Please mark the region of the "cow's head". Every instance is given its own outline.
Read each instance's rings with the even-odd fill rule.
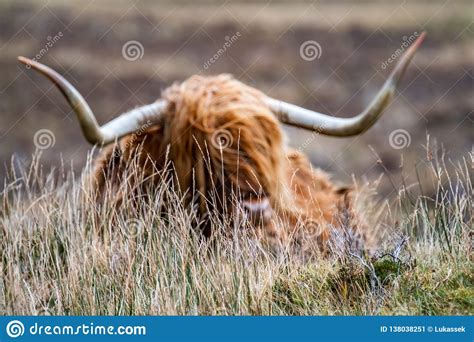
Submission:
[[[192,187],[195,191],[208,196],[213,192],[223,195],[222,200],[232,193],[237,193],[250,213],[265,216],[268,208],[292,206],[292,195],[304,198],[304,188],[291,192],[291,177],[298,169],[298,158],[289,154],[280,125],[282,123],[306,129],[330,136],[346,137],[362,133],[376,122],[390,102],[400,81],[424,35],[423,33],[404,54],[377,95],[364,111],[352,118],[339,118],[299,107],[267,96],[255,89],[241,83],[227,74],[213,77],[194,76],[180,84],[176,84],[167,89],[158,101],[132,110],[100,127],[93,113],[85,100],[73,86],[55,71],[44,65],[23,57],[18,57],[21,62],[30,66],[50,79],[61,91],[77,115],[85,137],[91,144],[104,145],[113,143],[120,139],[123,154],[134,153],[132,147],[141,145],[150,159],[163,166],[166,158],[172,162],[179,186],[184,191]],[[335,191],[326,190],[320,183],[318,192],[335,194],[318,202],[321,207],[338,198]],[[304,211],[311,211],[302,200],[299,206]],[[322,210],[330,218],[333,209]],[[137,137],[136,132],[145,128],[145,132]],[[314,177],[301,174],[301,182],[305,182],[304,177]],[[328,208],[337,206],[329,203]]]

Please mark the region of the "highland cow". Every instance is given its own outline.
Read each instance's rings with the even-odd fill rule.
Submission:
[[[400,59],[390,76],[374,99],[363,112],[353,118],[336,118],[273,99],[227,75],[209,77],[194,76],[165,90],[157,102],[130,111],[100,127],[93,113],[84,99],[70,83],[49,67],[20,56],[20,61],[48,77],[60,90],[75,111],[86,139],[92,144],[105,146],[95,163],[93,179],[98,201],[108,183],[119,183],[124,181],[123,175],[133,159],[138,160],[138,167],[145,176],[136,181],[155,188],[162,184],[164,178],[156,172],[171,167],[175,189],[187,195],[186,199],[203,215],[215,208],[235,218],[246,219],[259,237],[275,246],[291,242],[299,245],[307,234],[323,249],[333,232],[344,230],[363,237],[364,231],[352,204],[350,189],[336,186],[325,172],[313,167],[303,154],[288,147],[280,123],[307,129],[322,134],[342,137],[360,134],[375,123],[394,96],[395,89],[423,38],[423,33]],[[209,236],[213,232],[208,225],[203,225],[204,235]],[[117,194],[121,197],[134,194]],[[209,201],[217,195],[218,200]]]

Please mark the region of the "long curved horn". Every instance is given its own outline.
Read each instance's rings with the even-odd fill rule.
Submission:
[[[366,109],[356,116],[351,118],[339,118],[305,109],[298,106],[271,98],[267,98],[267,104],[283,123],[311,130],[316,131],[322,134],[341,137],[357,135],[365,131],[373,125],[379,118],[394,96],[395,90],[415,53],[425,36],[424,31],[415,41],[402,57],[379,92]]]
[[[54,70],[45,65],[24,57],[19,56],[18,59],[21,63],[31,67],[45,76],[53,82],[65,97],[77,116],[83,133],[88,142],[92,144],[108,144],[113,142],[117,139],[138,130],[147,122],[155,123],[158,122],[167,105],[166,101],[158,101],[154,103],[140,107],[125,113],[101,127],[98,124],[95,116],[86,101],[78,91],[64,78]]]

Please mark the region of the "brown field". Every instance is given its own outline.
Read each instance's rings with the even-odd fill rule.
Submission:
[[[472,146],[472,111],[474,102],[472,73],[474,60],[471,7],[470,1],[388,2],[254,2],[223,2],[203,1],[199,6],[192,2],[165,2],[143,1],[133,4],[123,1],[72,1],[67,5],[60,1],[38,2],[0,1],[0,160],[2,164],[0,175],[4,175],[12,155],[27,163],[35,149],[34,134],[41,128],[53,131],[56,145],[43,151],[42,159],[46,167],[59,165],[61,160],[81,170],[89,147],[82,137],[78,125],[69,108],[57,90],[43,78],[16,63],[16,55],[32,57],[41,54],[40,60],[62,72],[86,97],[102,123],[128,109],[155,100],[166,86],[197,73],[210,74],[229,73],[273,96],[323,112],[345,117],[353,115],[369,101],[388,74],[391,64],[385,70],[380,66],[402,45],[404,37],[426,30],[428,35],[406,77],[397,98],[377,125],[361,136],[342,139],[317,136],[297,129],[288,129],[290,145],[305,151],[315,165],[333,173],[336,180],[347,183],[351,178],[373,180],[382,175],[379,192],[388,196],[402,181],[402,168],[407,182],[415,180],[415,167],[425,155],[426,135],[447,151],[448,159],[457,160],[468,153]],[[122,57],[122,46],[129,40],[138,40],[143,46],[143,57],[135,61],[128,61]],[[320,59],[305,61],[300,56],[300,45],[307,40],[316,40],[322,49]],[[410,135],[410,145],[400,150],[390,147],[389,135],[396,129],[405,129]],[[204,65],[236,31],[242,36],[206,70]],[[40,52],[60,31],[63,36],[45,54]]]
[[[0,178],[0,314],[118,315],[171,314],[248,315],[377,315],[466,315],[474,313],[473,237],[472,132],[474,46],[472,1],[134,1],[0,1]],[[83,137],[76,118],[58,90],[44,78],[18,64],[17,55],[35,58],[61,72],[84,95],[102,124],[133,107],[154,101],[167,86],[196,74],[228,73],[268,94],[328,114],[349,118],[365,107],[395,64],[387,61],[413,35],[427,30],[427,37],[411,65],[395,99],[379,122],[364,134],[353,138],[331,138],[288,127],[289,145],[306,153],[314,165],[332,173],[335,182],[348,183],[355,181],[363,190],[358,205],[370,224],[376,244],[369,256],[338,255],[334,258],[302,260],[292,254],[272,255],[244,234],[233,241],[219,236],[209,243],[189,229],[194,221],[193,212],[181,205],[178,196],[165,184],[156,191],[156,198],[176,198],[163,214],[160,201],[141,202],[138,208],[127,200],[119,211],[82,200],[81,173],[91,148]],[[320,45],[319,57],[308,61],[301,55],[300,47],[310,40]],[[131,40],[143,46],[136,60],[122,51]],[[218,51],[238,33],[238,37],[224,53]]]

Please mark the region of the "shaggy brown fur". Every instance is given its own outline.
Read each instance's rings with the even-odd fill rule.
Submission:
[[[107,147],[96,162],[95,178],[98,194],[102,193],[107,181],[122,182],[122,176],[131,159],[137,158],[145,176],[150,176],[145,183],[156,186],[164,181],[156,175],[156,171],[165,169],[170,161],[178,190],[188,193],[188,201],[196,201],[202,214],[208,212],[212,206],[230,215],[250,220],[257,235],[274,247],[291,242],[299,245],[308,238],[324,248],[332,230],[347,227],[355,229],[356,225],[348,191],[337,188],[323,171],[313,169],[304,155],[286,147],[284,134],[277,119],[263,101],[264,95],[257,90],[247,86],[227,75],[221,75],[214,77],[194,76],[182,83],[173,85],[163,93],[163,98],[169,101],[169,107],[161,123],[145,129],[143,133],[131,135],[121,139],[117,146]],[[211,233],[208,228],[204,230],[207,236]],[[235,208],[240,208],[237,216]]]

